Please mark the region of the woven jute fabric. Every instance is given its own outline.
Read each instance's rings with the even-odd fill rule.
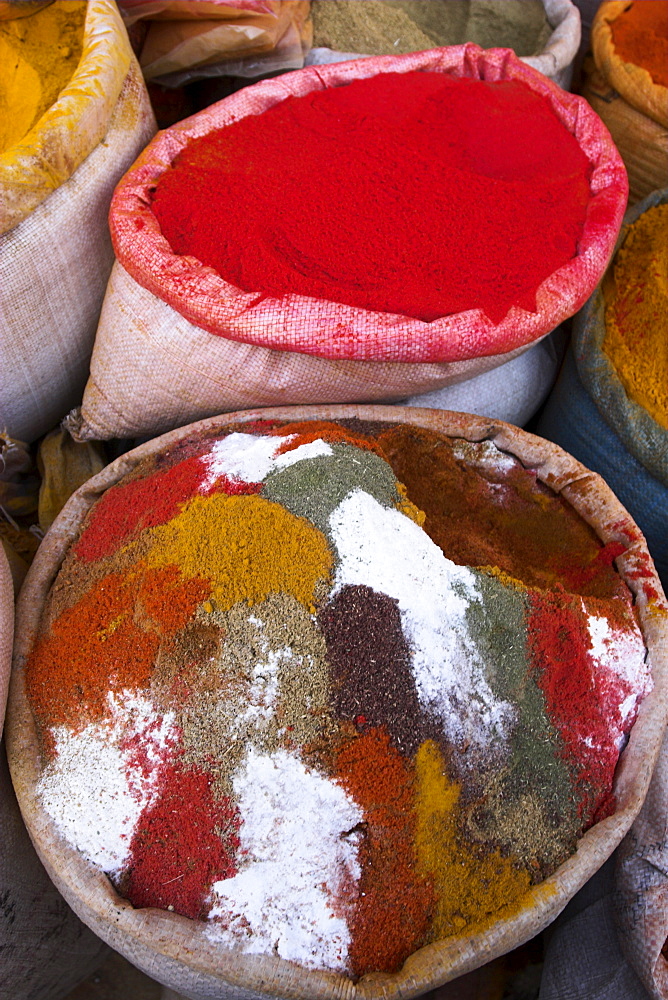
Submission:
[[[615,911],[622,948],[643,985],[653,1000],[666,1000],[668,996],[668,962],[662,951],[668,939],[668,735],[665,735],[648,793],[640,813],[617,853]]]
[[[21,817],[7,766],[4,740],[0,743],[0,1000],[60,1000],[79,982],[95,969],[107,953],[107,946],[78,919],[54,886],[38,858]],[[2,734],[5,712],[5,699],[10,674],[14,617],[14,590],[7,560],[0,546],[0,738]]]
[[[8,561],[3,548],[0,545],[0,740],[2,737],[5,711],[9,681],[13,643],[14,623],[14,593],[12,577]]]
[[[8,167],[0,156],[0,198],[7,210],[0,223],[0,426],[17,439],[31,441],[55,425],[82,398],[98,319],[114,257],[106,220],[115,184],[157,130],[145,85],[114,4],[94,2],[88,6],[83,58],[70,86],[24,141],[25,147],[13,147],[14,161]],[[105,86],[114,83],[120,67],[124,69],[113,103]],[[56,167],[50,167],[55,148],[59,150]],[[63,100],[66,109],[56,110]]]
[[[627,198],[626,174],[617,150],[586,101],[567,93],[505,49],[485,50],[471,44],[396,56],[384,56],[304,69],[242,90],[158,135],[115,191],[109,223],[117,261],[102,311],[81,418],[75,430],[81,438],[124,436],[165,430],[183,421],[243,406],[390,400],[452,384],[496,366],[530,346],[576,312],[596,286],[610,257]],[[174,255],[150,207],[152,188],[189,141],[249,115],[258,115],[284,99],[388,72],[406,72],[419,70],[493,81],[518,80],[545,97],[592,163],[591,198],[577,255],[538,286],[536,313],[513,307],[498,325],[477,308],[428,323],[306,296],[265,297],[239,290],[193,257]]]
[[[120,457],[73,495],[44,540],[20,594],[8,728],[10,766],[25,820],[44,865],[72,907],[93,930],[153,978],[191,1000],[259,1000],[278,996],[296,1000],[406,1000],[423,994],[483,964],[528,940],[549,924],[613,851],[633,823],[645,796],[668,718],[668,607],[640,532],[603,481],[554,445],[507,424],[465,414],[384,406],[275,407],[221,416],[166,434]],[[58,834],[35,792],[42,768],[34,722],[25,692],[24,665],[37,635],[47,594],[88,510],[98,497],[146,457],[195,433],[216,430],[229,423],[263,419],[332,419],[352,417],[413,424],[472,441],[489,440],[536,472],[538,479],[564,498],[596,532],[603,542],[619,541],[625,548],[616,565],[635,597],[655,686],[643,702],[615,776],[616,813],[592,827],[580,840],[576,853],[532,893],[529,904],[515,917],[499,922],[482,935],[441,940],[414,953],[397,974],[371,974],[354,983],[343,975],[308,970],[275,957],[243,954],[211,943],[205,925],[156,908],[138,910],[119,897],[104,874],[88,862]]]

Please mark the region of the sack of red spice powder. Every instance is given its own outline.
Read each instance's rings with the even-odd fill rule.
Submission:
[[[666,723],[668,609],[639,531],[602,481],[557,448],[507,425],[457,414],[416,411],[391,407],[282,408],[227,416],[179,430],[119,458],[74,496],[47,536],[19,605],[16,666],[11,697],[10,759],[25,816],[39,851],[58,885],[78,912],[105,939],[156,979],[196,1000],[224,996],[238,1000],[287,995],[295,998],[413,997],[478,966],[538,933],[597,869],[627,831],[643,800]],[[603,704],[634,710],[625,694],[641,692],[636,683],[650,667],[654,678],[654,690],[644,696],[613,781],[614,801],[608,798],[605,813],[578,841],[577,850],[547,878],[532,888],[519,911],[504,908],[504,892],[514,891],[519,873],[508,858],[496,860],[504,881],[495,905],[504,917],[487,919],[484,898],[479,905],[480,931],[467,936],[455,912],[453,928],[429,947],[409,955],[402,937],[415,935],[414,918],[426,916],[413,883],[419,862],[397,882],[395,868],[383,868],[383,849],[374,855],[374,836],[368,840],[369,861],[385,872],[386,897],[394,901],[390,914],[362,892],[356,907],[362,907],[362,951],[373,964],[376,940],[385,948],[389,940],[400,951],[391,957],[392,972],[364,976],[356,983],[338,971],[346,956],[331,950],[325,963],[337,971],[322,971],[320,948],[333,932],[335,940],[341,919],[339,912],[317,921],[313,948],[300,935],[279,937],[273,952],[262,922],[232,926],[239,947],[231,947],[223,905],[218,915],[223,927],[207,927],[203,920],[189,920],[178,913],[198,901],[190,896],[202,873],[207,878],[218,869],[220,859],[213,860],[212,830],[233,852],[246,845],[240,854],[241,868],[247,868],[250,855],[271,872],[276,850],[298,846],[299,866],[310,860],[311,846],[322,835],[353,881],[361,877],[350,857],[368,825],[381,837],[397,837],[397,809],[386,811],[388,799],[396,806],[392,774],[401,774],[396,753],[379,735],[377,714],[380,711],[398,745],[413,745],[424,737],[403,728],[404,714],[381,684],[379,701],[364,684],[365,669],[357,677],[346,659],[353,646],[343,641],[332,649],[331,669],[350,680],[339,689],[339,719],[347,719],[343,749],[336,764],[348,778],[339,776],[326,823],[321,811],[322,830],[315,830],[311,811],[302,815],[304,799],[293,800],[295,789],[285,776],[299,773],[312,789],[327,781],[319,771],[325,743],[309,743],[309,722],[302,719],[323,717],[322,691],[310,667],[309,710],[305,717],[298,708],[305,693],[298,683],[296,704],[286,698],[280,703],[286,715],[272,715],[278,670],[281,686],[289,680],[281,674],[286,632],[252,633],[281,598],[279,591],[262,600],[264,588],[282,590],[293,565],[292,548],[301,538],[302,564],[312,584],[326,550],[313,534],[309,519],[322,520],[336,536],[337,576],[344,585],[322,622],[326,630],[336,622],[345,627],[346,617],[357,613],[354,602],[345,608],[342,598],[364,590],[357,566],[383,567],[383,548],[375,536],[363,539],[355,529],[357,502],[372,502],[393,525],[400,525],[406,539],[422,537],[419,511],[408,500],[412,496],[432,519],[431,533],[459,564],[454,569],[458,599],[448,608],[448,627],[459,629],[457,600],[464,599],[471,560],[469,545],[506,571],[485,584],[498,593],[508,585],[509,576],[552,593],[561,609],[556,617],[545,607],[539,622],[551,621],[554,631],[535,628],[536,655],[544,657],[543,672],[553,677],[543,688],[553,710],[566,711],[574,698],[588,700],[589,686],[572,688],[571,663],[587,659],[586,647],[570,640],[562,647],[561,628],[571,630],[565,605],[574,597],[576,610],[581,600],[598,658],[595,684]],[[261,653],[252,674],[252,697],[230,720],[258,734],[266,724],[280,740],[289,740],[294,725],[297,746],[305,736],[309,766],[300,770],[297,760],[279,750],[269,768],[259,745],[248,748],[248,767],[259,767],[254,781],[241,766],[233,792],[244,794],[247,825],[236,830],[233,816],[224,813],[221,787],[216,794],[200,768],[206,766],[207,740],[217,736],[209,723],[230,713],[228,700],[205,698],[190,720],[180,715],[181,726],[194,727],[188,737],[204,741],[198,763],[176,761],[169,795],[155,803],[146,800],[148,775],[179,733],[170,734],[168,716],[145,716],[145,698],[174,696],[176,704],[197,692],[189,665],[194,654],[205,663],[217,661],[211,641],[221,614],[230,629],[230,653],[235,663],[248,644]],[[68,768],[78,759],[90,766],[91,754],[77,751],[77,739],[106,731],[105,690],[79,672],[90,659],[93,648],[102,656],[103,677],[110,686],[111,726],[130,707],[131,727],[120,747],[135,775],[125,792],[116,785],[101,787],[101,803],[134,813],[148,803],[146,825],[133,838],[134,861],[122,890],[133,895],[137,909],[120,897],[98,867],[89,863],[90,853],[110,859],[112,870],[129,845],[122,838],[96,839],[96,823],[78,827],[82,839],[77,851],[71,840],[78,822],[60,807]],[[428,863],[438,868],[439,853],[431,855],[431,793],[445,794],[446,816],[457,801],[456,785],[444,783],[444,767],[429,738],[421,744],[416,758],[416,782],[424,782],[414,849],[427,852]],[[225,513],[225,531],[206,530],[206,511],[262,511],[290,529],[282,558],[270,559],[260,571],[262,535],[243,540]],[[498,509],[492,519],[496,532],[480,530],[483,519],[471,513],[466,531],[447,516],[449,490],[469,468],[483,469],[480,485],[489,484],[475,497]],[[348,480],[335,476],[329,485],[318,474],[318,462],[333,463],[366,435],[376,437],[395,475],[402,477],[406,491],[395,493],[394,475],[386,481],[383,461],[374,451],[358,452],[346,475],[365,485],[346,494]],[[254,891],[242,871],[238,879],[230,869],[214,889],[224,898],[245,886],[248,920],[257,921],[257,899],[264,900],[274,921],[280,896],[273,881],[261,878]],[[574,752],[576,757],[590,761],[585,786],[601,763],[597,735],[592,742],[576,720],[570,737],[563,729],[566,759]],[[335,865],[321,886],[321,868],[314,889],[311,868],[299,899],[298,912],[315,892],[343,893],[342,902],[351,888]],[[72,662],[56,656],[63,672],[56,688],[39,677],[39,658],[46,664],[58,648],[64,651],[81,624],[83,645],[76,643]],[[399,585],[397,603],[418,628],[439,629],[439,616],[414,605],[408,610],[412,585]],[[508,495],[502,484],[524,482],[529,490],[520,508],[529,516],[507,519],[498,513]],[[504,722],[479,685],[475,698],[457,696],[465,711]],[[434,460],[434,431],[456,440],[441,447],[449,454],[453,448],[451,472],[445,475],[438,461],[426,477],[423,462]],[[619,749],[616,712],[602,714],[593,705],[597,732]],[[184,842],[156,838],[175,818],[184,817]],[[211,599],[205,578],[214,562],[240,571],[224,572]],[[546,530],[557,509],[578,557],[563,551],[563,531]],[[87,692],[80,706],[97,721],[68,720],[83,681]],[[640,644],[647,647],[648,665],[645,665],[637,643],[637,623],[629,631],[627,611],[634,602],[642,634]],[[481,730],[468,730],[474,734],[472,747],[454,740],[452,753],[478,756]],[[391,600],[376,620],[379,651],[387,637]],[[419,697],[441,704],[441,691],[428,684],[429,667],[422,679]],[[219,795],[217,820],[197,831],[197,821]],[[365,803],[364,822],[341,796],[347,788]],[[134,691],[146,664],[155,664],[162,676]],[[41,743],[32,710],[56,723]],[[320,485],[319,491],[294,490],[310,467]],[[469,816],[479,838],[492,817],[475,811]],[[254,604],[239,582],[255,580],[261,604]],[[77,611],[81,585],[92,586],[96,595]],[[147,571],[165,591],[161,602],[141,575]],[[277,501],[280,496],[304,516],[283,520],[286,514]],[[56,627],[51,634],[38,635],[45,611]],[[242,751],[231,742],[218,777],[224,783],[228,757]],[[348,834],[328,840],[331,823],[342,822]],[[174,877],[145,880],[153,872],[178,866]],[[106,765],[89,768],[89,786],[98,783]],[[388,647],[391,669],[402,673],[398,651]],[[128,617],[125,601],[140,587],[135,612]],[[550,810],[533,803],[538,810],[530,824],[533,837],[536,815],[549,822]],[[394,846],[405,861],[412,854],[401,836]],[[469,883],[459,887],[463,909],[468,914]],[[520,842],[523,809],[509,833]],[[401,823],[412,824],[410,807],[402,800]],[[468,866],[488,863],[484,852],[468,857]],[[31,661],[29,681],[24,670],[35,641],[40,650]],[[610,632],[597,613],[610,614],[617,624]],[[86,811],[80,800],[92,801],[88,790],[77,794],[77,809]],[[629,689],[618,680],[640,670]],[[66,557],[63,577],[50,593],[52,583]],[[192,544],[175,523],[193,528]],[[506,664],[496,675],[496,683],[514,670]],[[308,612],[311,591],[306,587],[300,598]],[[142,743],[142,718],[148,723],[148,744]],[[390,580],[378,577],[378,599]],[[299,960],[285,960],[286,949],[304,956]],[[99,813],[100,824],[109,823],[108,809]],[[465,520],[470,504],[457,500]],[[498,807],[504,815],[505,798],[500,789]],[[118,570],[124,564],[130,571],[123,582]],[[115,745],[116,736],[105,742],[105,754]],[[296,831],[308,826],[309,836],[300,839]],[[175,654],[185,668],[174,673]],[[555,580],[564,582],[565,592],[553,589]],[[156,642],[167,643],[156,660]],[[369,773],[364,763],[383,762]],[[393,589],[404,577],[401,571],[394,576]],[[183,857],[196,863],[182,871]],[[551,660],[551,642],[561,652]],[[467,668],[454,673],[464,683]],[[567,793],[562,806],[575,808]],[[196,619],[183,623],[197,605]],[[143,903],[136,892],[152,894]],[[366,491],[382,497],[385,508]],[[293,582],[301,588],[301,570]],[[562,610],[567,617],[556,627]],[[294,619],[287,626],[293,638]],[[420,647],[428,660],[429,646]],[[360,712],[368,704],[369,717]]]
[[[0,898],[3,918],[0,924],[0,999],[5,1000],[32,1000],[35,996],[47,1000],[60,1000],[102,962],[107,952],[105,944],[82,924],[53,885],[36,854],[21,817],[8,769],[4,741],[0,741]],[[7,560],[0,546],[0,738],[2,737],[5,718],[5,703],[10,674],[14,623],[14,588]]]
[[[254,85],[160,134],[117,188],[109,217],[117,260],[107,290],[81,413],[70,416],[70,430],[81,439],[119,437],[158,432],[192,419],[245,405],[403,398],[460,381],[510,360],[574,313],[597,284],[612,251],[626,200],[626,173],[607,132],[582,100],[561,90],[506,50],[486,50],[469,45],[396,57],[388,56],[308,69]],[[382,73],[393,89],[387,103],[401,109],[404,73],[413,88],[455,87],[473,109],[484,91],[486,130],[470,131],[467,110],[457,111],[462,138],[453,155],[473,158],[480,166],[452,188],[441,202],[430,177],[439,157],[422,151],[404,162],[388,152],[394,185],[385,185],[380,163],[368,153],[377,143],[364,131],[356,148],[348,124],[338,154],[351,160],[328,178],[325,162],[308,180],[312,194],[295,193],[297,218],[283,231],[276,192],[293,170],[281,171],[285,149],[259,147],[260,167],[272,163],[277,187],[258,181],[251,192],[225,184],[209,191],[195,164],[182,192],[163,204],[160,224],[152,206],[180,153],[215,130],[261,128],[263,111],[289,118],[289,95],[319,102],[325,122],[337,116],[332,100],[350,102],[348,123],[365,107],[363,96]],[[191,248],[173,249],[161,230],[179,205],[185,210],[175,228],[205,240],[212,249],[229,246],[228,265],[258,268],[249,285],[266,284],[271,266],[259,255],[265,230],[275,265],[291,269],[282,293],[249,291],[244,275],[223,277]],[[235,224],[256,235],[224,240],[207,226],[226,205],[239,206]],[[545,169],[556,170],[552,128],[568,148],[566,173],[545,193]],[[509,118],[532,130],[535,114],[543,121],[540,143],[505,139]],[[345,214],[353,194],[356,209],[336,232],[320,219],[332,204]],[[440,211],[451,214],[448,241],[419,221]],[[407,223],[400,188],[407,177],[417,177]],[[257,219],[250,212],[262,186],[272,197]],[[435,256],[435,277],[426,283],[422,271],[423,254]],[[194,224],[186,220],[198,190],[206,194]],[[425,92],[425,107],[444,115],[452,105],[447,96],[431,105]],[[304,285],[300,259],[312,264],[319,279]],[[534,165],[517,165],[527,147],[536,152]],[[291,247],[297,225],[307,247]],[[461,259],[470,271],[453,280]],[[396,230],[381,228],[386,212]],[[361,282],[366,305],[362,307],[356,289]],[[403,127],[413,120],[410,108]]]

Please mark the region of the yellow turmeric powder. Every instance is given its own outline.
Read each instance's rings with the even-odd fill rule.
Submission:
[[[460,788],[447,775],[442,753],[434,741],[428,740],[421,745],[416,755],[416,845],[418,869],[422,874],[433,879],[436,899],[431,938],[436,940],[456,934],[472,935],[487,929],[497,920],[509,917],[519,912],[531,887],[529,874],[516,866],[511,858],[503,857],[498,850],[483,854],[467,843],[458,831]]]
[[[306,519],[294,515],[278,504],[257,496],[230,496],[219,494],[209,497],[197,497],[184,506],[181,512],[168,523],[152,529],[152,544],[146,560],[150,567],[177,565],[185,578],[209,578],[213,583],[211,595],[220,610],[225,612],[242,599],[253,605],[264,601],[273,592],[290,594],[312,611],[320,581],[329,579],[333,559],[325,536]]]
[[[604,284],[606,330],[602,348],[613,365],[629,397],[641,406],[663,427],[668,429],[668,203],[647,209],[631,227],[615,259],[613,272]]]
[[[2,70],[0,81],[0,153],[21,141],[42,116],[55,102],[72,77],[81,57],[87,3],[83,0],[55,0],[57,1],[29,16],[0,21],[0,63]]]

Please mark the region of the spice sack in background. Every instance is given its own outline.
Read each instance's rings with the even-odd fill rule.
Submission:
[[[620,238],[620,247],[605,280],[575,320],[572,345],[557,384],[541,416],[537,431],[565,448],[592,469],[600,473],[628,509],[644,533],[664,586],[668,583],[668,191],[656,192],[628,211]]]
[[[664,0],[634,0],[606,0],[599,8],[592,27],[591,41],[594,66],[589,65],[582,92],[609,129],[628,170],[631,203],[641,200],[654,190],[665,187],[668,180],[668,2]]]
[[[190,996],[395,997],[422,993],[536,934],[618,842],[638,809],[665,724],[665,651],[653,648],[667,622],[665,602],[637,531],[618,504],[576,463],[540,441],[476,418],[454,418],[475,440],[438,433],[439,415],[379,407],[349,419],[302,420],[295,410],[262,411],[226,426],[222,418],[150,443],[109,467],[74,496],[40,551],[23,604],[32,624],[20,614],[17,682],[12,694],[11,761],[26,817],[59,886],[100,935],[155,977]],[[624,784],[614,783],[619,756],[638,717],[641,768],[628,746]],[[536,476],[536,464],[585,510],[598,529]],[[635,595],[613,561],[627,568]]]
[[[246,404],[400,398],[458,382],[510,360],[574,313],[597,283],[612,251],[626,200],[626,174],[615,148],[586,103],[558,88],[506,50],[484,51],[468,46],[307,69],[249,87],[160,134],[117,188],[109,219],[117,258],[107,292],[82,408],[68,426],[80,438],[125,437],[162,430],[196,417]]]
[[[300,68],[304,65],[304,50],[310,47],[312,30],[309,18],[310,3],[305,0],[175,0],[120,0],[119,4],[125,23],[129,27],[146,18],[147,28],[139,58],[145,78],[175,88],[194,80],[218,76],[257,77],[264,74]]]
[[[4,740],[0,745],[0,895],[4,916],[0,924],[0,1000],[61,1000],[103,961],[108,949],[75,915],[52,883],[37,856],[22,819],[8,770]],[[3,550],[0,545],[0,740],[3,734],[6,698],[11,666],[14,613],[14,592],[11,572]]]
[[[115,4],[101,1],[58,0],[28,16],[0,20],[0,57],[3,68],[0,95],[0,427],[16,438],[30,442],[55,425],[82,396],[100,309],[113,258],[106,218],[115,184],[155,132],[155,122],[141,74]]]
[[[312,17],[314,26],[313,47],[306,57],[306,65],[320,65],[366,55],[397,54],[471,42],[486,48],[510,48],[527,63],[567,89],[570,85],[574,59],[580,43],[580,19],[577,7],[569,0],[503,0],[450,0],[367,0],[363,3],[351,3],[346,0],[312,0]]]

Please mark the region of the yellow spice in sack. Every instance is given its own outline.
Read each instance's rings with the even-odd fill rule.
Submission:
[[[606,310],[605,317],[606,330],[602,347],[613,365],[629,397],[641,406],[663,427],[668,429],[668,204],[650,208],[632,225],[615,259],[612,277],[605,285]]]
[[[87,0],[57,0],[33,15],[0,22],[0,64],[2,71],[0,78],[0,153],[21,141],[47,110],[52,106],[71,79],[81,58]]]

